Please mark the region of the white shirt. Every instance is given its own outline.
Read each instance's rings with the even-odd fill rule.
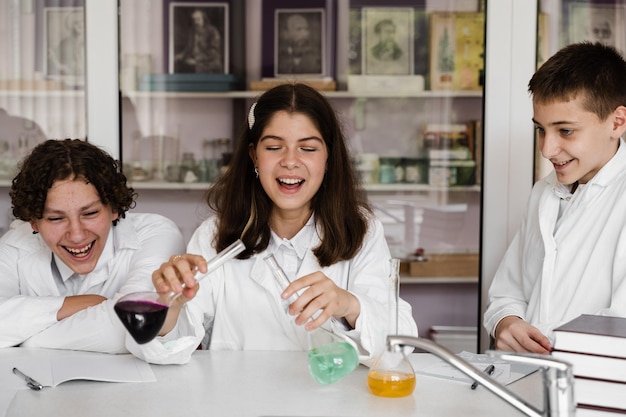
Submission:
[[[179,228],[170,220],[155,214],[129,214],[112,227],[104,249],[105,257],[100,258],[93,272],[83,276],[76,288],[69,286],[66,295],[98,294],[110,299],[100,304],[86,309],[60,321],[55,318],[65,299],[54,278],[52,264],[53,254],[40,235],[32,235],[32,229],[29,223],[16,220],[11,225],[10,229],[0,240],[0,347],[16,346],[82,350],[116,353],[126,352],[125,339],[133,340],[127,333],[113,309],[114,300],[125,294],[137,291],[154,291],[151,279],[151,273],[172,255],[184,252],[184,242]],[[67,276],[69,268],[57,259],[57,265],[62,276]]]
[[[389,250],[384,236],[382,224],[376,219],[371,219],[361,250],[349,261],[344,261],[322,268],[311,250],[320,243],[312,218],[292,240],[282,242],[276,236],[264,252],[245,260],[235,260],[228,262],[200,283],[200,289],[195,298],[188,302],[181,312],[176,328],[164,337],[159,337],[148,344],[129,347],[134,354],[152,363],[186,363],[204,337],[210,349],[227,350],[307,350],[306,332],[302,326],[295,326],[292,318],[285,313],[283,301],[280,297],[281,290],[263,259],[267,254],[276,252],[278,260],[286,271],[296,271],[295,277],[300,277],[320,270],[337,285],[355,295],[360,303],[361,310],[354,330],[343,329],[338,321],[328,321],[325,326],[346,334],[355,342],[360,352],[360,361],[367,365],[384,347],[389,311],[388,304]],[[207,260],[214,257],[216,253],[211,243],[216,229],[214,217],[202,223],[192,236],[187,252],[203,255]],[[417,327],[411,313],[411,305],[400,299],[398,327],[400,334],[417,336]]]
[[[532,190],[525,219],[507,251],[495,275],[489,291],[490,303],[484,315],[484,326],[491,336],[498,322],[507,315],[519,316],[552,339],[552,329],[582,314],[626,316],[626,146],[621,139],[617,154],[584,186],[579,188],[572,194],[557,180],[554,172],[536,183]]]

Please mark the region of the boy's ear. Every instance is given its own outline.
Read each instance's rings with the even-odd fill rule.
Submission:
[[[626,130],[626,106],[618,106],[613,114],[613,130],[616,134],[617,137],[621,137]]]

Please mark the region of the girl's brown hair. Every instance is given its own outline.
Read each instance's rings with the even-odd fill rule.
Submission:
[[[361,247],[367,230],[367,216],[372,212],[365,193],[360,184],[346,145],[344,136],[335,111],[322,94],[302,83],[278,85],[264,93],[257,101],[241,136],[236,144],[232,160],[227,170],[208,191],[206,198],[207,204],[217,215],[218,230],[214,243],[216,251],[220,251],[240,237],[248,249],[238,257],[244,259],[267,249],[271,236],[269,222],[273,204],[263,189],[254,171],[254,166],[249,154],[249,145],[256,146],[266,125],[277,112],[299,113],[308,116],[318,129],[328,149],[327,171],[320,187],[311,202],[317,229],[320,233],[321,244],[312,250],[322,267],[352,258]]]

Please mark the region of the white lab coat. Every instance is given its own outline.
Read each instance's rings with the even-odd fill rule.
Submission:
[[[228,262],[200,283],[200,289],[196,297],[183,308],[176,328],[164,337],[160,337],[145,345],[136,345],[131,351],[148,362],[157,363],[186,363],[207,332],[204,327],[211,328],[209,349],[230,350],[308,350],[306,333],[303,326],[295,326],[292,318],[285,313],[285,306],[280,297],[281,290],[263,258],[274,249],[271,243],[268,250],[246,260],[237,260]],[[388,322],[388,285],[390,253],[384,237],[382,224],[377,219],[372,219],[361,250],[349,261],[343,261],[321,269],[311,249],[320,243],[316,232],[312,234],[296,277],[300,277],[320,270],[340,287],[349,291],[359,299],[361,310],[355,329],[349,330],[336,320],[329,320],[324,326],[348,335],[357,345],[362,363],[370,364],[374,356],[383,349]],[[188,252],[200,254],[209,260],[216,255],[211,243],[215,229],[215,222],[213,217],[205,221],[194,233],[188,246]],[[417,327],[411,312],[411,305],[400,299],[398,327],[400,334],[417,336]],[[314,227],[311,219],[308,224]]]
[[[490,303],[484,315],[484,326],[492,337],[497,323],[507,315],[518,316],[536,327],[544,334],[553,340],[552,329],[582,314],[592,314],[626,316],[626,146],[622,139],[616,154],[587,184],[580,186],[572,196],[564,185],[558,183],[554,172],[536,183],[531,194],[525,219],[507,251],[495,275],[489,291]],[[561,197],[569,199],[561,217],[557,222]]]
[[[106,245],[113,245],[113,256],[105,266],[100,261],[93,272],[83,277],[81,287],[77,294],[98,294],[110,299],[100,304],[86,309],[60,321],[55,318],[66,297],[61,295],[53,277],[51,268],[52,252],[39,235],[33,235],[30,224],[17,220],[12,223],[10,229],[0,240],[0,347],[16,346],[82,350],[116,353],[126,352],[125,339],[131,340],[113,309],[114,300],[124,294],[137,291],[154,291],[150,274],[172,255],[184,252],[184,242],[179,228],[170,220],[155,214],[129,214],[111,229]]]

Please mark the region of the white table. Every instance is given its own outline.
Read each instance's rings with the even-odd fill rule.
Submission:
[[[412,396],[401,398],[383,398],[372,395],[368,390],[366,380],[368,369],[361,365],[350,375],[332,385],[319,385],[308,373],[306,352],[224,351],[198,351],[187,365],[152,366],[158,382],[134,383],[111,383],[88,381],[72,381],[40,391],[22,390],[16,394],[7,411],[7,417],[44,417],[48,416],[79,417],[106,417],[211,416],[227,417],[306,416],[448,416],[452,417],[465,416],[518,416],[523,415],[482,387],[472,391],[467,384],[417,374],[416,388]],[[510,385],[513,390],[539,408],[542,400],[540,374],[535,373]],[[411,354],[411,361],[415,369],[429,365],[439,360],[431,354]],[[14,355],[17,349],[0,349],[0,355]]]

